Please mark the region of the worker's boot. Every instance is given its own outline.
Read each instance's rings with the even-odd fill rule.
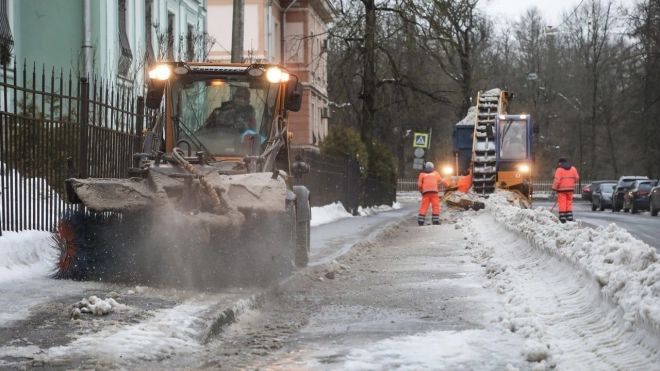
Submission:
[[[572,211],[568,211],[567,213],[566,211],[566,220],[568,221],[572,221],[570,222],[574,221],[573,216],[573,215]]]
[[[439,216],[440,215],[432,215],[432,224],[435,225],[440,225]]]
[[[559,215],[559,220],[562,224],[567,222],[567,214],[569,213],[564,212],[560,212]],[[571,214],[571,218],[572,220],[572,216]]]
[[[418,218],[418,224],[419,226],[423,226],[425,222],[425,216],[423,215],[419,215]]]

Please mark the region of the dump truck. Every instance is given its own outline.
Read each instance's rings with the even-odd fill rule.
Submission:
[[[529,114],[507,114],[508,104],[513,98],[513,93],[495,89],[478,93],[476,106],[470,108],[466,117],[454,126],[453,131],[454,160],[457,171],[461,174],[469,172],[472,179],[471,193],[485,198],[499,190],[505,190],[509,192],[508,198],[513,202],[519,203],[521,207],[530,207],[532,202],[532,167],[533,163],[532,138],[534,131]],[[454,189],[445,194],[445,201],[456,206],[479,208],[484,205],[464,197],[452,196]]]
[[[291,136],[289,113],[301,110],[302,84],[295,75],[278,65],[168,62],[159,64],[149,71],[146,106],[159,112],[144,135],[142,152],[131,155],[133,164],[126,179],[69,178],[64,182],[68,200],[75,205],[62,216],[55,229],[53,244],[60,252],[54,277],[63,279],[121,281],[190,287],[227,285],[249,282],[266,283],[290,273],[293,268],[307,266],[310,252],[310,193],[306,187],[293,184],[292,169],[300,175],[310,168],[303,162],[292,163],[290,158]]]

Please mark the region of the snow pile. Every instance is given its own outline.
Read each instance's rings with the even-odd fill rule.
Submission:
[[[142,321],[138,324],[121,325],[120,323],[114,326],[108,324],[100,331],[83,336],[64,346],[50,348],[37,354],[31,355],[36,359],[52,359],[69,358],[73,354],[88,355],[93,354],[96,360],[100,362],[112,362],[122,365],[129,364],[135,360],[151,360],[155,361],[197,352],[203,349],[198,340],[201,333],[197,328],[202,328],[200,315],[208,310],[208,304],[190,303],[184,303],[173,308],[155,311],[152,318]]]
[[[112,310],[123,310],[129,308],[123,304],[119,304],[115,299],[111,298],[103,300],[100,299],[96,296],[90,296],[89,299],[84,298],[78,303],[76,308],[74,308],[73,315],[74,318],[79,317],[81,313],[90,313],[96,315],[105,315],[109,314]]]
[[[19,279],[49,276],[52,272],[57,256],[57,252],[50,244],[51,232],[29,231],[19,232],[3,231],[0,241],[0,272],[0,282],[4,282]]]
[[[473,126],[475,122],[475,118],[476,106],[473,106],[468,109],[467,115],[460,121],[455,125],[468,125]]]
[[[392,206],[384,205],[375,206],[371,207],[363,208],[361,206],[358,208],[358,212],[360,216],[366,216],[376,214],[379,212],[383,212],[388,211],[401,209],[401,205],[397,202],[394,202]]]
[[[346,211],[344,207],[341,202],[337,202],[331,204],[320,207],[311,207],[312,219],[310,225],[312,226],[316,226],[333,222],[341,219],[346,218],[352,217],[352,215]]]
[[[44,209],[49,211],[53,216],[54,221],[58,216],[56,208],[51,207],[61,204],[61,200],[58,194],[50,187],[45,179],[41,178],[23,178],[16,170],[12,169],[8,171],[5,163],[0,162],[1,176],[5,177],[5,189],[1,190],[7,196],[12,200],[21,200],[21,204],[16,204],[14,207],[18,208],[19,212],[28,216],[28,221],[34,218],[34,205],[41,205]],[[10,179],[19,185],[15,188],[12,184],[8,184]],[[0,213],[2,213],[2,203],[0,203]],[[11,178],[6,176],[11,173]]]
[[[525,210],[511,207],[503,197],[494,194],[487,202],[487,209],[502,226],[526,238],[533,246],[561,257],[570,259],[594,279],[600,287],[602,292],[624,311],[624,319],[632,326],[645,322],[652,324],[656,329],[660,329],[660,265],[656,251],[645,243],[632,237],[627,231],[612,224],[605,228],[601,227],[595,229],[583,228],[577,223],[560,224],[555,216],[542,208],[535,210]]]
[[[499,97],[501,94],[501,89],[495,88],[490,90],[489,90],[481,94],[481,96],[485,97],[486,96],[493,97],[491,96]]]

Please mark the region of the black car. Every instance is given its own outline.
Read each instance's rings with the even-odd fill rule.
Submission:
[[[629,211],[634,214],[640,211],[644,211],[649,210],[649,197],[651,189],[658,183],[650,180],[636,180],[630,187],[624,196],[623,209],[624,213]]]
[[[658,216],[658,212],[660,209],[660,186],[656,186],[651,189],[649,197],[649,209],[652,217],[653,216]]]
[[[637,180],[646,180],[650,179],[646,176],[622,176],[618,180],[614,195],[613,196],[612,211],[617,212],[622,209],[624,200],[624,196],[627,192],[631,185]]]
[[[581,194],[581,199],[583,200],[587,200],[592,201],[592,195],[595,190],[600,184],[605,183],[612,183],[616,184],[618,180],[601,180],[599,181],[595,181],[583,187]]]
[[[593,191],[592,200],[592,212],[597,210],[603,211],[607,208],[612,208],[612,196],[616,187],[617,183],[614,181],[610,183],[602,183],[597,186]]]

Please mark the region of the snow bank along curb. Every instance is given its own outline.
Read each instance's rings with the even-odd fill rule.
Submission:
[[[210,319],[206,321],[206,329],[203,333],[199,343],[206,344],[221,332],[228,326],[236,322],[240,316],[249,310],[262,308],[265,303],[269,295],[273,295],[275,292],[275,288],[265,290],[261,293],[253,295],[246,299],[237,300],[231,307],[220,311],[220,313],[213,315]]]
[[[524,236],[532,246],[554,254],[561,258],[567,258],[593,277],[601,288],[601,292],[624,311],[624,319],[631,324],[647,323],[660,331],[660,265],[656,251],[645,243],[632,237],[627,231],[612,224],[605,228],[600,227],[595,230],[581,227],[579,223],[560,224],[557,218],[546,209],[528,210],[513,207],[501,196],[494,195],[486,202],[486,210],[492,214],[496,221],[509,230]]]

